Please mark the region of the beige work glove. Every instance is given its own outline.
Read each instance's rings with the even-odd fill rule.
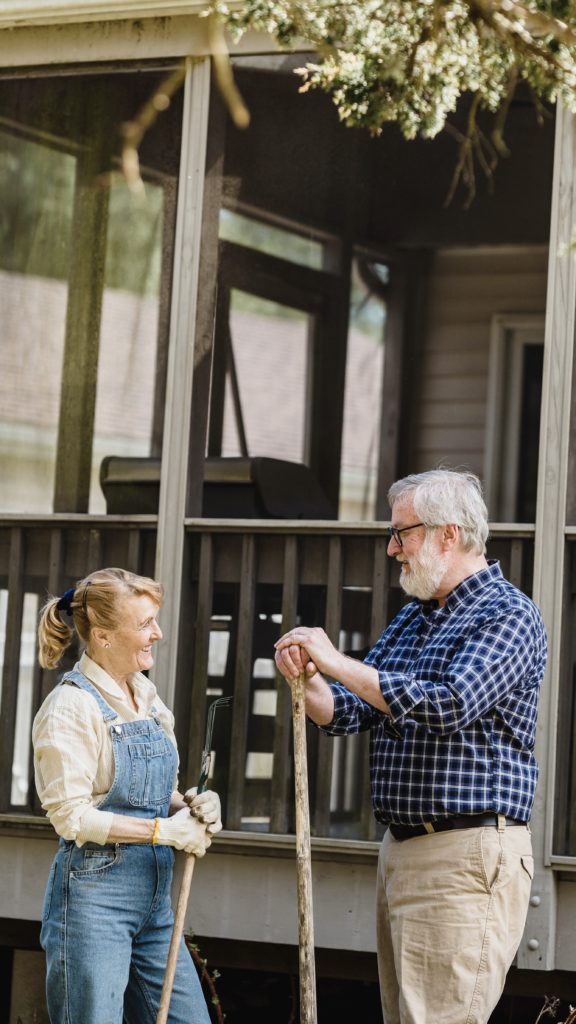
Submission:
[[[221,811],[220,798],[216,792],[208,790],[198,794],[196,786],[185,792],[184,799],[190,808],[190,812],[201,822],[207,826],[207,831],[211,836],[222,830]]]
[[[164,845],[168,845],[180,850],[193,854],[198,858],[202,857],[211,844],[211,839],[204,824],[191,814],[189,808],[183,808],[168,818],[160,818],[158,827],[156,843]]]

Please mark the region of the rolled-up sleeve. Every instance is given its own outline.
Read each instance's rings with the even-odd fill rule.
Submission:
[[[65,839],[75,841],[79,846],[89,841],[104,844],[111,829],[113,816],[112,812],[100,811],[94,804],[95,783],[98,767],[101,742],[97,721],[92,721],[86,707],[87,701],[82,701],[82,707],[68,706],[57,706],[49,710],[34,724],[33,737],[36,785],[41,804],[56,832]]]
[[[381,717],[381,713],[371,705],[363,700],[340,683],[329,683],[334,699],[334,715],[332,721],[320,729],[330,735],[344,735],[358,733],[370,729],[376,718]]]

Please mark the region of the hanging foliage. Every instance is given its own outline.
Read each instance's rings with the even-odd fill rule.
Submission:
[[[473,190],[475,160],[489,177],[499,156],[507,153],[502,133],[507,110],[518,83],[525,82],[532,94],[538,116],[542,116],[544,103],[560,100],[569,108],[576,111],[576,3],[572,0],[348,0],[248,0],[237,6],[214,0],[209,8],[236,37],[249,29],[265,31],[284,49],[313,49],[318,57],[298,71],[302,79],[301,92],[316,87],[331,95],[341,120],[348,126],[363,127],[378,136],[387,122],[396,122],[406,138],[432,138],[445,127],[462,94],[470,95],[467,129],[457,134],[461,152],[452,191],[460,178]],[[482,108],[495,114],[490,138],[478,127],[477,116]]]

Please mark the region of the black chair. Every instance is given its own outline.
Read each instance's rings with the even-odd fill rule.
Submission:
[[[336,511],[327,498],[311,470],[303,464],[263,457],[208,457],[205,462],[202,516],[213,518],[336,519]],[[154,514],[158,513],[160,478],[160,458],[108,456],[102,460],[100,471],[100,483],[106,502],[108,514]]]

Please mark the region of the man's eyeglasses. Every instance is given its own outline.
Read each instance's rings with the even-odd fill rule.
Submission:
[[[385,530],[390,539],[394,539],[397,544],[398,544],[401,549],[403,545],[401,534],[419,527],[427,525],[421,522],[399,529],[393,527],[389,527]]]

